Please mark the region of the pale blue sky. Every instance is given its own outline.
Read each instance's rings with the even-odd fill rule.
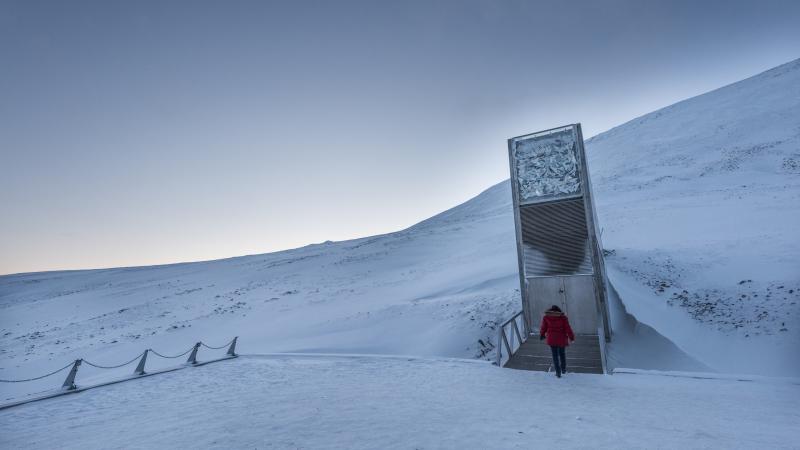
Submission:
[[[506,138],[571,122],[582,122],[587,137],[653,110],[759,72],[800,56],[800,2],[560,1],[318,1],[183,1],[3,1],[0,9],[0,273],[152,264],[207,259],[274,251],[326,240],[342,240],[401,229],[466,200],[507,176]]]

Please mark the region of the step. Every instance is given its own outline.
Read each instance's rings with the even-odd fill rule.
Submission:
[[[603,373],[601,352],[599,339],[598,335],[577,335],[575,341],[565,349],[568,370],[578,373],[590,373],[599,374]],[[545,371],[552,371],[552,356],[551,349],[545,342],[538,339],[538,335],[534,334],[516,350],[504,367],[522,370]]]
[[[552,365],[510,364],[509,364],[504,367],[511,369],[533,371],[552,372]],[[602,367],[594,366],[595,367],[572,366],[568,366],[568,372],[591,374],[603,374]]]
[[[586,340],[577,340],[569,344],[568,347],[581,347],[585,346],[592,347],[599,347],[599,340]],[[546,340],[539,340],[538,337],[530,337],[525,343],[525,344],[541,346],[545,346],[549,347],[546,342]]]
[[[521,355],[514,355],[515,360],[532,362],[548,364],[552,363],[553,360],[551,356],[547,356],[539,355],[535,356]],[[572,357],[567,354],[567,359],[568,363],[573,363],[580,365],[598,365],[598,359],[595,357],[586,358]]]

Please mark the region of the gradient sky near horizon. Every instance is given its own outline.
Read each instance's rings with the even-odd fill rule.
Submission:
[[[464,201],[508,176],[506,138],[578,121],[588,137],[656,109],[739,80],[800,57],[799,1],[306,1],[3,1],[0,11],[0,273],[160,264],[269,252],[327,240],[342,240],[399,230]]]

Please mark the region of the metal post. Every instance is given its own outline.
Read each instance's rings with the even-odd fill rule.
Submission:
[[[235,336],[227,352],[227,355],[232,356],[237,356],[235,352],[235,347],[237,342],[238,336]]]
[[[501,335],[503,331],[502,330],[502,325],[499,330],[497,338],[496,355],[496,364],[497,366],[501,366],[502,354],[502,345],[501,341],[502,341]]]
[[[141,375],[145,374],[145,366],[147,357],[149,350],[150,349],[146,349],[143,354],[134,372],[135,375]]]
[[[187,364],[197,364],[196,357],[197,352],[201,344],[200,342],[199,342],[195,344],[189,357],[187,360]]]
[[[66,379],[62,385],[62,390],[73,390],[78,389],[74,382],[77,372],[78,368],[81,364],[82,360],[80,359],[76,359]]]
[[[520,333],[519,329],[517,325],[516,316],[513,321],[514,329],[517,338],[521,347],[523,343],[523,340],[520,334]]]
[[[513,354],[513,351],[509,343],[505,332],[503,328],[501,335],[503,342],[504,343],[507,350],[508,355],[509,359],[510,360]]]
[[[524,287],[524,291],[522,294],[522,301],[523,307],[522,311],[523,317],[523,325],[524,331],[526,335],[526,339],[530,335],[531,325],[530,327],[531,317],[529,293],[529,283],[527,279],[525,279],[523,289]]]

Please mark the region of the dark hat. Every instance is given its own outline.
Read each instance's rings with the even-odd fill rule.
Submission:
[[[552,305],[549,310],[551,311],[562,312],[562,310],[556,305]]]

